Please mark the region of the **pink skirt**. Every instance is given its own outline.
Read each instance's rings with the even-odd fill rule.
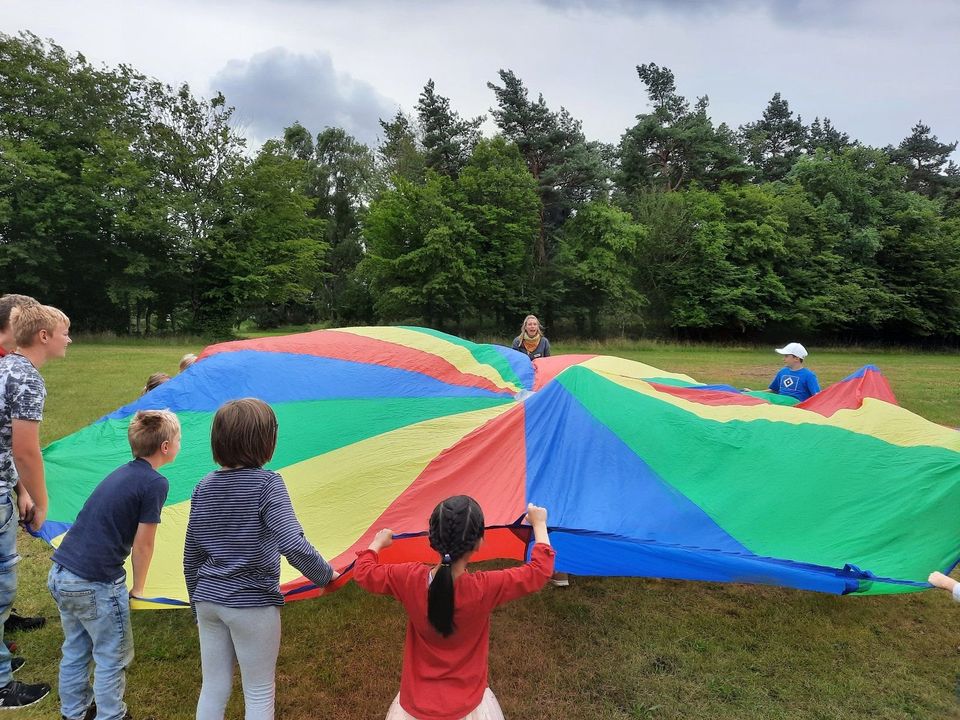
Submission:
[[[475,709],[461,720],[504,720],[504,716],[497,700],[489,686],[484,692],[481,702]],[[394,700],[386,716],[386,720],[418,720],[408,713],[401,707],[398,694]]]

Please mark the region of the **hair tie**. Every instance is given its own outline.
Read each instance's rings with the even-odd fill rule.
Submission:
[[[452,561],[451,558],[450,554],[446,553],[444,553],[442,557],[442,563],[440,564],[446,565],[450,565]]]

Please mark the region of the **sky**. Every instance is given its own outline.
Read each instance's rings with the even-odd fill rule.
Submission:
[[[653,61],[674,71],[679,92],[691,100],[707,94],[713,121],[735,127],[759,118],[772,95],[779,91],[806,123],[824,115],[853,138],[874,146],[897,145],[920,119],[945,143],[960,139],[960,2],[941,0],[268,0],[0,0],[0,31],[9,35],[28,30],[96,63],[129,65],[169,84],[189,83],[194,92],[208,97],[220,90],[235,109],[236,124],[254,147],[298,120],[314,134],[329,126],[341,127],[369,145],[378,142],[380,118],[389,119],[399,110],[411,113],[428,78],[463,117],[487,116],[486,133],[496,132],[489,113],[495,98],[486,83],[499,82],[498,69],[512,69],[535,97],[540,93],[553,110],[563,106],[582,122],[587,138],[615,143],[649,106],[635,66]]]

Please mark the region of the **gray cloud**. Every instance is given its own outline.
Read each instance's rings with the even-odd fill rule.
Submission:
[[[212,87],[223,92],[229,104],[236,107],[236,119],[251,140],[256,142],[280,135],[284,128],[298,121],[314,134],[326,127],[340,127],[369,145],[375,142],[379,128],[378,119],[392,117],[398,104],[378,93],[371,84],[336,71],[329,53],[296,54],[281,48],[275,48],[242,60],[232,60],[215,75],[211,83]]]
[[[752,11],[766,13],[779,24],[792,26],[811,25],[846,24],[858,18],[864,0],[845,0],[841,2],[834,0],[536,0],[541,4],[559,11],[588,11],[612,14],[644,15],[651,13],[683,15],[707,18]]]

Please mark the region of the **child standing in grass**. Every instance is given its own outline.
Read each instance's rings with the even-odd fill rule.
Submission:
[[[125,672],[134,655],[124,561],[132,554],[133,577],[132,596],[142,596],[169,483],[157,470],[175,459],[181,447],[181,430],[177,416],[168,410],[139,411],[129,424],[128,438],[134,459],[107,476],[90,495],[53,557],[47,585],[59,609],[64,635],[59,677],[59,689],[62,717],[68,720],[92,720],[97,717],[115,720],[132,718],[124,702]],[[90,683],[91,665],[95,666],[93,687]]]
[[[193,492],[184,550],[184,572],[191,605],[198,619],[202,670],[202,686],[196,713],[197,720],[222,720],[230,694],[235,660],[240,665],[246,720],[270,720],[274,717],[275,673],[281,633],[279,608],[285,603],[279,589],[281,554],[317,586],[325,586],[338,575],[307,540],[295,514],[281,475],[262,468],[274,455],[279,427],[273,410],[261,400],[248,398],[225,403],[215,414],[211,435],[213,458],[221,468],[202,479]]]
[[[429,545],[440,555],[440,563],[433,567],[420,563],[386,565],[379,563],[379,552],[392,544],[393,534],[388,528],[378,532],[368,549],[358,554],[354,570],[355,581],[370,592],[392,595],[402,603],[408,616],[400,691],[387,713],[387,720],[498,720],[504,716],[487,682],[490,616],[495,607],[541,589],[553,574],[554,553],[546,529],[546,509],[529,504],[526,520],[532,525],[535,541],[529,564],[504,570],[467,573],[466,568],[473,553],[481,546],[484,532],[483,512],[475,500],[466,496],[454,496],[438,504],[429,520]]]
[[[31,529],[38,530],[43,525],[47,510],[47,497],[39,431],[47,390],[39,370],[48,360],[63,357],[70,342],[69,320],[64,313],[54,307],[21,303],[12,325],[16,350],[0,359],[0,709],[14,709],[31,705],[46,696],[51,688],[46,683],[26,684],[12,679],[12,657],[2,637],[4,625],[10,613],[17,586],[17,567],[20,559],[16,546],[18,519]],[[17,494],[16,505],[11,495],[14,489]]]

